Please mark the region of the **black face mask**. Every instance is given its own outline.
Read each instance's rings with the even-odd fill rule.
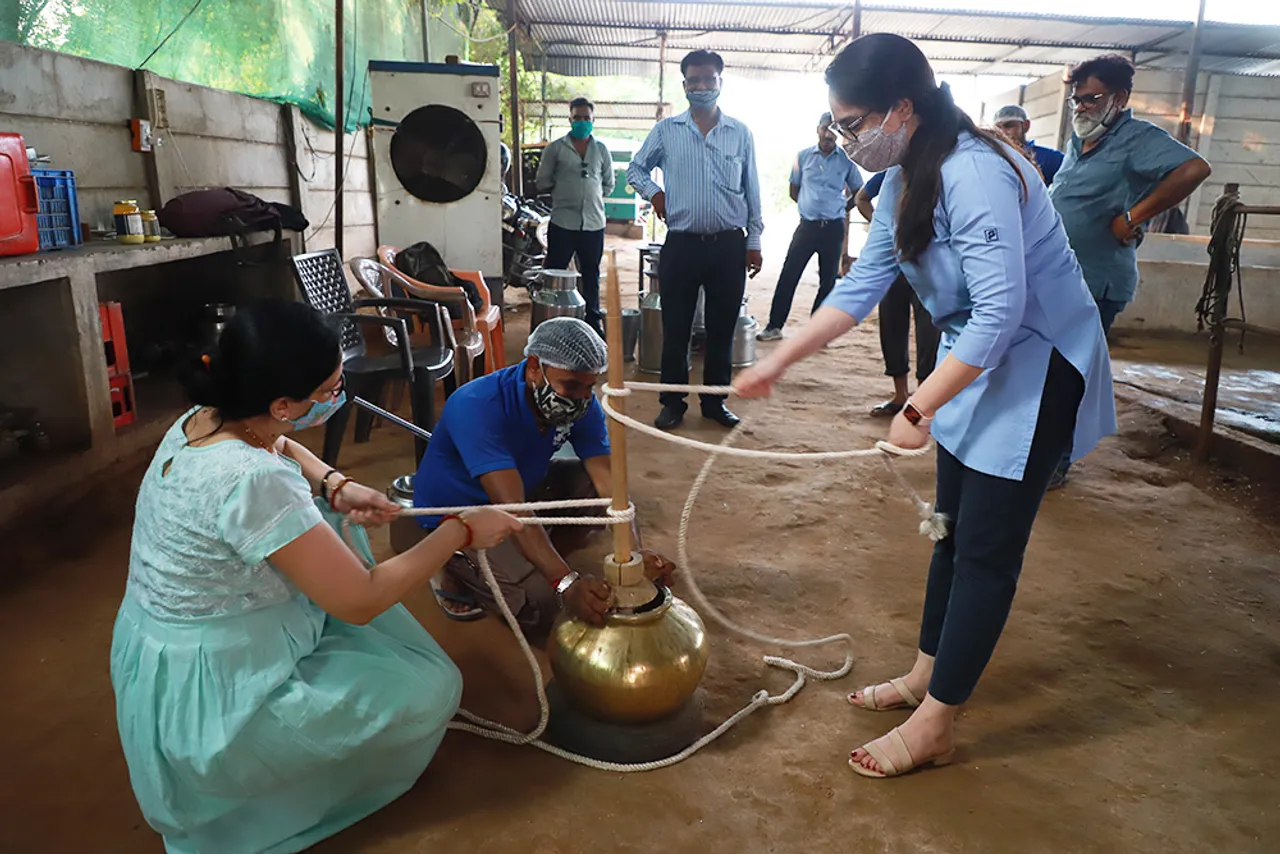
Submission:
[[[557,392],[543,372],[543,384],[531,388],[533,402],[539,413],[550,425],[558,427],[570,425],[584,416],[590,404],[590,398],[582,399],[569,398]]]

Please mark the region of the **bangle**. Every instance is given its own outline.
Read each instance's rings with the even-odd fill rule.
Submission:
[[[466,532],[466,539],[460,548],[464,550],[468,548],[472,545],[474,538],[474,533],[469,523],[458,515],[451,514],[443,517],[439,527],[443,526],[448,521],[456,521],[462,525]]]
[[[332,475],[341,473],[336,469],[331,469],[320,479],[320,488],[321,498],[322,496],[327,502],[329,497],[328,495],[327,482]]]
[[[328,503],[335,512],[339,512],[336,506],[336,502],[341,491],[348,485],[353,482],[353,478],[344,477],[329,495]]]

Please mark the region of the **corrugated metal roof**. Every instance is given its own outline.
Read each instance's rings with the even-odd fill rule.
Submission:
[[[534,55],[545,54],[548,71],[569,76],[656,74],[661,32],[667,35],[667,60],[674,65],[686,51],[701,48],[718,51],[737,76],[764,76],[817,69],[853,35],[854,5],[846,0],[586,0],[488,0],[500,10],[515,1],[524,38],[534,42]],[[915,39],[941,74],[1003,73],[1033,76],[1055,73],[1066,65],[1107,50],[1132,54],[1141,66],[1168,69],[1184,68],[1192,30],[1192,22],[972,11],[862,4],[861,33],[893,32]],[[1236,74],[1280,75],[1280,26],[1207,23],[1202,35],[1202,70]]]

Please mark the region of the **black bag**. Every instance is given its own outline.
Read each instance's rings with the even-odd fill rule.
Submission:
[[[395,268],[407,276],[425,284],[447,287],[461,287],[473,309],[479,311],[483,306],[483,298],[473,282],[453,275],[439,252],[429,242],[421,241],[400,251],[395,257]],[[449,306],[451,316],[454,316],[455,306]]]
[[[310,224],[296,208],[278,203],[270,203],[252,194],[228,187],[188,192],[171,199],[158,214],[159,223],[178,237],[196,237],[229,236],[238,255],[247,245],[246,234],[259,231],[274,231],[273,250],[277,250],[282,240],[282,229],[304,231]]]

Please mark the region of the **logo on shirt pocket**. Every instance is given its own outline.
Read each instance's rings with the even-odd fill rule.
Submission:
[[[998,229],[994,228],[987,228],[984,232],[985,241],[988,243],[996,243],[999,239]]]

